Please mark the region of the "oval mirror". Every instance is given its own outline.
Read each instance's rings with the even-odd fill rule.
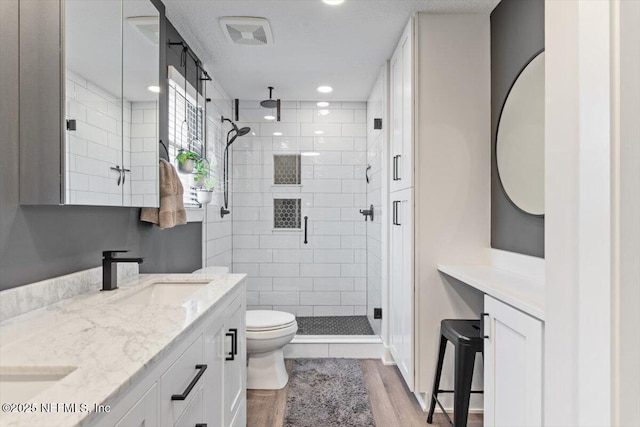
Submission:
[[[497,131],[496,156],[499,179],[508,198],[516,207],[527,213],[534,215],[544,215],[544,113],[545,69],[544,52],[540,52],[522,71],[514,83],[503,106]]]

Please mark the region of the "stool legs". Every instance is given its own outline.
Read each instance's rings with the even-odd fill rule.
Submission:
[[[432,397],[427,419],[427,423],[431,424],[433,420],[433,416],[436,404],[436,401],[439,388],[444,359],[447,342],[447,339],[441,335],[439,353],[437,365],[435,373],[433,389],[432,393]]]
[[[455,371],[454,404],[454,427],[465,427],[467,424],[472,378],[475,359],[475,350],[468,346],[464,345],[458,345],[454,347],[456,351],[455,360]]]

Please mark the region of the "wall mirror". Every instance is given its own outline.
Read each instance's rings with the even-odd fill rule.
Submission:
[[[502,110],[497,131],[496,148],[496,158],[499,178],[503,188],[510,201],[518,208],[526,213],[539,216],[544,215],[544,173],[544,117],[545,67],[544,52],[541,52],[529,62],[517,78],[509,92]]]
[[[159,12],[150,1],[78,0],[65,0],[64,5],[65,79],[65,101],[64,198],[64,204],[84,205],[152,207],[158,206],[158,95],[160,91],[159,74]]]

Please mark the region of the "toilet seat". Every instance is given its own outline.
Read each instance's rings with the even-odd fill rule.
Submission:
[[[246,340],[253,340],[257,341],[262,340],[268,340],[275,339],[288,336],[289,335],[295,335],[298,329],[297,323],[294,323],[287,326],[275,329],[267,330],[251,330],[247,329],[246,334]]]
[[[246,312],[246,330],[254,332],[265,332],[288,328],[297,324],[294,314],[279,311],[263,310],[250,310]]]

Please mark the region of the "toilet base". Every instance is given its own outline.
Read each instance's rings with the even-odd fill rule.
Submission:
[[[280,348],[269,352],[252,354],[248,354],[247,377],[247,389],[258,389],[275,390],[284,388],[289,380],[284,361],[283,349]]]

